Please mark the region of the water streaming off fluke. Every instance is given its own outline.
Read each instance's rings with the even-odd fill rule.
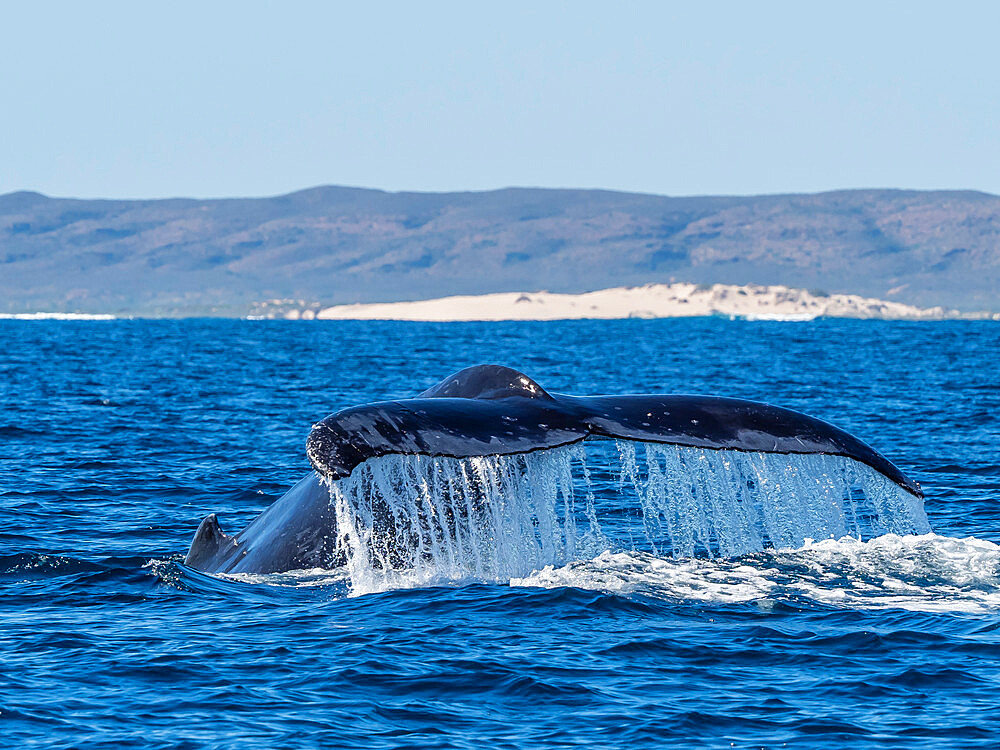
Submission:
[[[607,549],[641,549],[676,557],[741,555],[769,548],[801,547],[807,540],[850,536],[864,540],[884,534],[926,534],[930,529],[921,500],[866,465],[840,456],[772,454],[691,448],[620,440],[614,453],[584,443],[535,453],[463,458],[393,455],[368,460],[348,477],[330,483],[330,498],[337,518],[338,546],[346,558],[351,589],[357,593],[462,580],[507,581],[542,568],[588,558]]]

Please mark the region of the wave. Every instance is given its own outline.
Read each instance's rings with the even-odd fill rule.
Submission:
[[[33,552],[24,552],[4,555],[0,555],[0,579],[24,580],[96,572],[105,569],[100,563],[64,555]]]
[[[229,574],[211,575],[185,565],[177,560],[153,558],[142,566],[158,578],[161,583],[172,588],[202,596],[263,602],[276,600],[287,601],[289,597],[302,596],[310,600],[321,599],[342,599],[348,596],[347,575],[345,569],[317,569],[293,571],[277,574]]]
[[[735,320],[740,319],[751,322],[810,322],[815,320],[821,316],[817,313],[746,313],[729,315],[731,320]]]
[[[983,613],[1000,611],[1000,545],[972,537],[960,539],[930,533],[921,535],[885,535],[864,541],[851,537],[806,542],[802,547],[771,550],[729,558],[672,558],[645,551],[602,551],[591,558],[541,568],[506,580],[486,579],[472,575],[457,579],[425,570],[398,577],[369,593],[398,593],[432,587],[492,586],[496,591],[535,589],[587,591],[625,601],[662,601],[678,606],[737,606],[769,611],[777,607],[876,610],[898,609],[929,613]],[[233,574],[210,576],[173,561],[154,560],[145,565],[168,586],[204,596],[238,598],[263,601],[303,596],[310,600],[338,600],[361,593],[350,588],[348,569],[314,569],[275,574]]]
[[[899,536],[890,534],[863,541],[848,537],[837,540],[810,541],[800,548],[773,550],[741,557],[711,560],[665,558],[642,552],[604,552],[592,559],[559,567],[548,566],[527,576],[510,579],[511,587],[571,587],[627,596],[646,596],[673,601],[721,604],[753,604],[764,609],[779,603],[809,603],[849,609],[902,609],[925,612],[982,612],[1000,609],[1000,545],[974,538],[959,539],[932,534]]]

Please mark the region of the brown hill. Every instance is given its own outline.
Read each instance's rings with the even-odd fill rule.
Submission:
[[[338,187],[323,187],[271,198],[208,200],[177,199],[138,201],[57,199],[29,192],[0,195],[0,311],[65,310],[159,314],[243,314],[255,300],[295,297],[325,303],[393,301],[457,294],[530,289],[571,292],[625,285],[672,281],[778,284],[869,295],[925,306],[940,304],[965,310],[1000,307],[1000,197],[974,192],[864,190],[805,195],[681,198],[587,190],[510,189],[479,193],[397,193]]]

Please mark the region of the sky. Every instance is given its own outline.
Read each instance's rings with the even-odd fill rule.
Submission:
[[[273,195],[322,184],[422,191],[482,190],[511,186],[602,188],[673,195],[786,193],[865,187],[1000,190],[1000,3],[990,2],[542,2],[232,2],[41,2],[6,3],[0,28],[0,193],[26,189],[67,197],[151,198]]]

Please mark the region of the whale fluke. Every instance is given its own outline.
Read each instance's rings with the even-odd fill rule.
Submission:
[[[618,441],[620,488],[633,487],[641,504],[646,534],[652,547],[672,549],[675,554],[737,554],[771,545],[793,546],[807,539],[849,534],[924,533],[929,529],[919,486],[877,451],[849,433],[814,417],[765,403],[713,396],[665,394],[577,396],[550,392],[522,372],[498,365],[481,365],[460,370],[414,398],[364,404],[338,411],[313,426],[305,446],[313,470],[236,536],[224,535],[213,513],[201,522],[184,563],[210,573],[266,573],[347,566],[354,583],[375,571],[387,580],[401,570],[470,571],[501,577],[570,559],[576,544],[573,466],[581,463],[585,521],[596,539],[602,539],[583,441],[600,437]]]
[[[339,411],[315,425],[307,440],[307,455],[314,468],[331,481],[346,477],[365,460],[389,454],[464,457],[519,454],[571,444],[592,436],[634,440],[706,449],[785,454],[821,454],[841,456],[865,463],[920,499],[923,491],[891,462],[858,438],[822,420],[788,409],[748,400],[696,395],[656,395],[574,396],[548,392],[523,373],[498,365],[479,365],[457,372],[415,398],[367,404]]]

